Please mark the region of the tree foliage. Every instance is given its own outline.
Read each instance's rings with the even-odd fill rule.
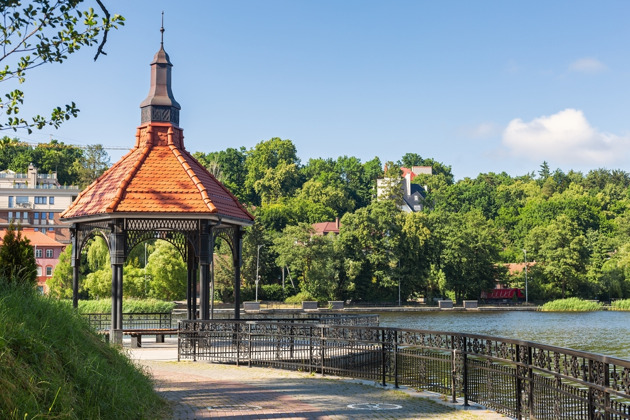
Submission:
[[[34,250],[28,239],[22,236],[21,226],[10,223],[2,239],[2,244],[0,248],[0,272],[4,281],[10,284],[29,284],[35,286],[37,279],[37,267],[34,254]]]
[[[91,7],[83,8],[83,0],[34,0],[24,3],[20,0],[9,0],[2,3],[0,10],[3,19],[0,22],[0,45],[2,49],[0,56],[0,81],[15,86],[25,82],[27,74],[35,68],[45,64],[64,62],[69,56],[84,47],[94,46],[100,41],[95,60],[103,51],[109,30],[124,25],[124,17],[117,15],[111,16],[100,0],[96,0],[104,16],[99,16]],[[77,116],[79,110],[74,102],[54,108],[48,117],[37,115],[30,117],[20,116],[20,107],[24,102],[25,96],[23,91],[15,87],[10,87],[8,92],[2,95],[1,106],[6,120],[0,123],[0,129],[25,129],[30,133],[33,128],[41,129],[46,126],[59,127],[64,121]]]

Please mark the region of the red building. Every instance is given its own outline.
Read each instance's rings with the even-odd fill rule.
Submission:
[[[66,245],[55,240],[52,235],[47,235],[39,231],[36,231],[32,228],[23,228],[21,231],[22,237],[28,239],[33,247],[37,266],[37,287],[40,292],[47,294],[49,289],[45,282],[51,277],[58,262],[60,254],[64,251]],[[0,233],[0,244],[6,232],[3,229]]]

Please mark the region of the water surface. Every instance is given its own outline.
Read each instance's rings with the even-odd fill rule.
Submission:
[[[630,360],[630,312],[603,311],[580,313],[503,311],[497,312],[458,312],[436,311],[434,312],[397,313],[388,312],[380,313],[380,325],[390,327],[482,334],[508,338],[513,338],[612,356]]]

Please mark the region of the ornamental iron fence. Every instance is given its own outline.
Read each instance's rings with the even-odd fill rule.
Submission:
[[[173,328],[172,314],[168,311],[163,313],[123,313],[123,329],[168,329]],[[81,314],[88,322],[91,327],[97,331],[102,331],[109,330],[111,326],[111,313],[85,313]]]
[[[461,397],[466,406],[471,400],[506,415],[520,419],[544,419],[555,420],[596,419],[607,420],[630,419],[630,361],[526,341],[471,334],[363,326],[331,325],[295,319],[282,322],[233,320],[195,321],[180,321],[178,328],[178,360],[187,359],[297,370],[372,380],[384,384],[404,385],[448,395],[454,402]]]

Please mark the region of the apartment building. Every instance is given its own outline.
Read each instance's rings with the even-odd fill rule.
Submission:
[[[0,229],[5,229],[12,222],[19,224],[24,228],[30,228],[34,231],[43,233],[63,244],[69,244],[71,239],[68,225],[60,222],[59,216],[78,196],[80,189],[75,186],[60,186],[55,172],[44,174],[39,173],[37,168],[30,164],[27,173],[18,173],[8,170],[0,171]]]

